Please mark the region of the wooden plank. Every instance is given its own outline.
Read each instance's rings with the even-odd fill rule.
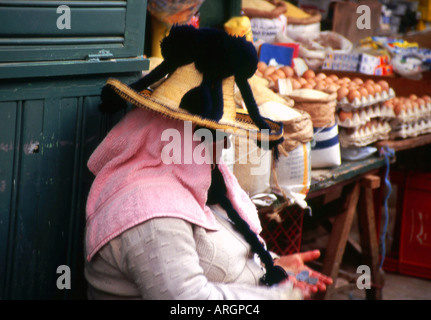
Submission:
[[[328,243],[323,265],[322,272],[324,274],[331,277],[334,281],[336,280],[348,238],[359,198],[360,188],[359,181],[348,187],[352,189],[348,194],[348,205],[346,210],[340,214],[336,216],[332,231]],[[326,292],[321,293],[317,295],[317,298],[325,299],[329,297],[333,290],[334,285],[328,287]]]
[[[381,180],[379,176],[373,175],[369,174],[371,175],[366,175],[361,181],[361,186],[366,187],[364,188],[376,189],[380,187],[380,182]]]
[[[379,266],[379,250],[376,230],[373,193],[373,189],[369,187],[362,187],[358,209],[358,214],[360,237],[362,252],[362,263],[370,267],[371,273],[371,280],[372,284],[371,289],[366,290],[367,299],[382,299],[383,276]]]
[[[374,146],[378,148],[382,147],[387,146],[394,150],[395,151],[399,151],[411,149],[429,144],[431,144],[431,134],[428,134],[419,136],[416,137],[399,140],[386,140],[380,141],[375,143]]]
[[[337,167],[329,169],[323,170],[319,170],[321,173],[322,179],[317,180],[315,172],[313,170],[312,177],[313,180],[310,186],[310,198],[315,192],[317,192],[335,185],[341,182],[352,181],[358,177],[363,174],[369,174],[372,170],[380,168],[385,166],[385,159],[381,157],[374,156],[358,161],[343,161],[341,165]]]

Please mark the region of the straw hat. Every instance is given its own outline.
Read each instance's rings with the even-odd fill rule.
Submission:
[[[200,85],[204,76],[195,68],[195,64],[192,63],[187,65],[179,67],[163,82],[151,93],[146,90],[140,92],[136,91],[129,86],[115,79],[108,79],[106,86],[113,90],[123,99],[131,103],[137,107],[152,111],[169,118],[185,121],[190,121],[199,126],[215,130],[222,130],[226,133],[241,136],[252,138],[258,141],[269,141],[269,146],[272,147],[283,141],[283,126],[281,122],[278,122],[262,117],[269,126],[271,130],[264,130],[260,131],[250,116],[245,110],[236,107],[234,96],[235,81],[234,76],[226,78],[222,81],[223,99],[223,115],[221,119],[217,121],[203,117],[198,114],[194,114],[180,108],[180,103],[183,96],[190,90]]]

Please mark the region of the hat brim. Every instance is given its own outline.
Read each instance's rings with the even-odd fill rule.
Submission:
[[[208,119],[192,113],[180,108],[173,108],[151,97],[151,95],[138,92],[127,85],[116,79],[111,78],[107,80],[106,85],[116,92],[121,98],[137,107],[152,111],[171,119],[186,121],[190,121],[199,126],[215,130],[222,130],[227,133],[254,139],[258,141],[267,141],[271,143],[280,142],[283,138],[283,124],[267,118],[263,118],[269,126],[271,130],[266,130],[260,131],[247,112],[240,109],[236,112],[235,120],[226,120],[222,119],[218,121]]]

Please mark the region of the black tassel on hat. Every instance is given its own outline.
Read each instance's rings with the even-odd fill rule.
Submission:
[[[234,208],[227,196],[227,189],[220,171],[219,170],[217,165],[212,171],[212,182],[208,192],[208,197],[207,204],[219,204],[227,212],[228,216],[234,223],[239,232],[243,235],[245,239],[250,245],[252,249],[259,257],[264,265],[265,265],[266,273],[261,280],[263,283],[269,286],[279,283],[284,280],[287,279],[288,275],[282,267],[274,265],[272,256],[271,255],[260,241],[257,235],[250,229],[249,225],[245,222]]]

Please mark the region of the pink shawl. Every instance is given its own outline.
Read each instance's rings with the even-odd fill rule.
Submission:
[[[211,164],[196,164],[192,158],[191,165],[184,161],[179,164],[165,164],[162,160],[162,149],[174,140],[162,141],[162,133],[167,129],[174,129],[180,133],[182,142],[181,150],[182,159],[191,158],[184,146],[184,140],[188,138],[185,128],[185,122],[166,118],[142,109],[136,108],[131,111],[112,129],[90,157],[88,167],[95,176],[87,201],[86,249],[89,262],[101,247],[126,230],[136,225],[156,217],[177,217],[210,230],[217,230],[219,227],[210,209],[206,206],[207,192],[211,183]],[[237,211],[249,224],[252,230],[258,234],[262,231],[255,206],[239,185],[237,180],[225,164],[221,163],[219,168],[224,178],[228,192],[228,197]],[[192,145],[193,150],[202,142],[194,141]]]

